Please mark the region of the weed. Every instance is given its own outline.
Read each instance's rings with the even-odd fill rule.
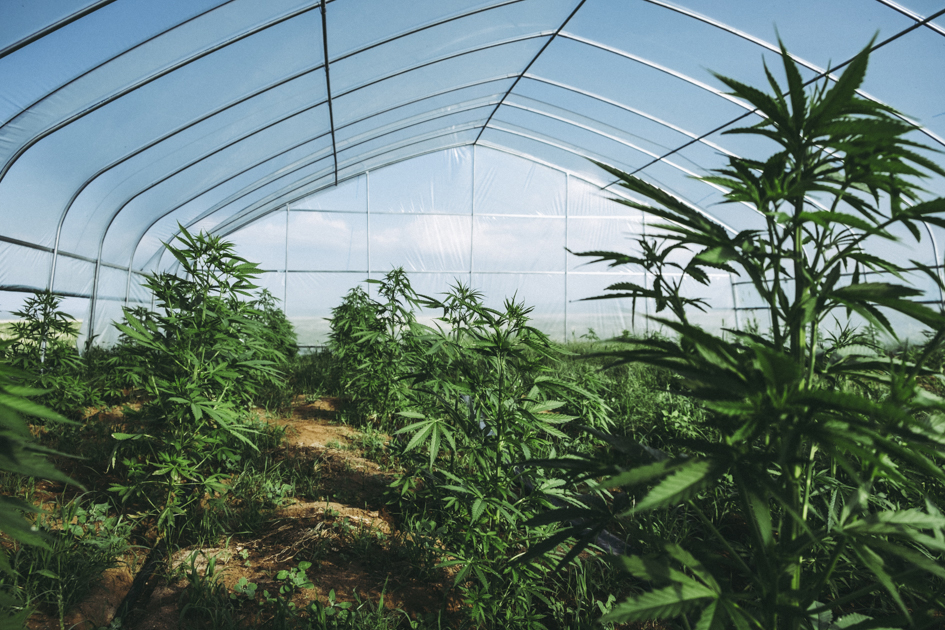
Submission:
[[[276,576],[276,579],[283,582],[280,586],[279,593],[284,596],[290,596],[300,591],[314,588],[314,586],[308,577],[306,572],[313,564],[308,561],[301,561],[297,567],[279,571]]]
[[[212,630],[229,630],[238,626],[240,622],[240,618],[226,588],[220,580],[221,574],[217,569],[217,556],[212,556],[206,559],[206,565],[201,572],[198,559],[203,553],[196,550],[180,568],[187,581],[187,585],[181,601],[179,616],[180,626],[184,628],[197,627]]]
[[[386,449],[387,440],[385,435],[375,429],[369,427],[358,434],[351,440],[355,446],[362,454],[365,458],[379,463],[383,461]]]
[[[181,249],[168,245],[186,277],[164,274],[150,276],[146,283],[158,302],[158,313],[125,312],[125,324],[117,325],[138,350],[140,379],[151,400],[144,415],[146,422],[133,433],[115,433],[115,437],[128,453],[120,462],[129,482],[112,486],[124,501],[144,501],[158,517],[158,528],[167,533],[175,532],[181,519],[190,520],[189,513],[199,509],[204,498],[226,493],[225,472],[235,470],[242,458],[240,444],[257,449],[252,440],[258,432],[238,411],[280,381],[284,341],[275,340],[267,326],[275,321],[280,331],[287,324],[274,315],[272,300],[247,302],[258,267],[233,254],[233,245],[206,234],[192,235],[181,227]]]
[[[86,363],[79,354],[76,343],[79,328],[73,317],[59,309],[63,297],[47,292],[41,292],[26,298],[22,309],[12,314],[19,319],[11,324],[12,342],[2,348],[12,366],[26,371],[29,376],[28,383],[45,391],[38,400],[61,414],[77,419],[85,407],[103,405],[104,401],[99,392],[100,384],[89,377]]]
[[[673,618],[686,627],[784,629],[863,626],[930,627],[940,623],[929,610],[941,605],[942,575],[940,563],[945,522],[937,507],[945,483],[942,415],[945,402],[919,389],[917,380],[945,344],[945,315],[913,300],[922,292],[900,284],[866,281],[865,272],[882,271],[900,278],[904,269],[869,252],[872,242],[894,239],[891,229],[901,227],[919,238],[922,221],[939,226],[945,200],[921,201],[914,179],[924,169],[943,175],[945,171],[913,151],[918,145],[905,137],[914,128],[886,107],[860,98],[855,91],[865,76],[869,47],[856,57],[837,80],[806,89],[797,66],[782,45],[786,88],[768,74],[772,95],[720,76],[719,80],[766,116],[757,126],[726,132],[761,135],[779,144],[779,150],[763,161],[732,157],[727,167],[704,179],[725,189],[727,201],[747,204],[756,210],[765,227],[731,234],[687,204],[647,182],[600,164],[635,196],[655,203],[619,200],[664,221],[662,237],[638,239],[639,256],[588,251],[602,261],[643,266],[653,284],[617,283],[614,295],[656,300],[657,322],[678,335],[678,340],[649,339],[612,354],[615,360],[666,368],[681,375],[696,407],[663,411],[663,431],[672,436],[666,452],[603,433],[615,457],[594,455],[559,462],[608,498],[609,490],[622,485],[633,498],[632,508],[560,510],[572,523],[542,548],[548,551],[571,534],[585,547],[587,521],[573,525],[576,515],[599,521],[619,514],[658,521],[670,510],[684,514],[682,530],[668,531],[656,554],[627,554],[621,562],[630,575],[649,582],[645,590],[615,606],[603,619],[612,623]],[[708,284],[708,272],[720,269],[746,278],[772,317],[770,331],[711,334],[690,322],[691,311],[705,309],[705,300],[682,288],[687,281]],[[884,335],[896,336],[883,308],[910,317],[933,331],[927,344],[907,362],[855,348],[850,334],[829,338],[822,330],[838,308],[857,313]],[[883,616],[882,621],[848,613],[851,607]],[[871,397],[871,386],[880,386],[882,397]],[[934,270],[925,268],[930,278],[941,284]]]
[[[28,492],[30,500],[36,477],[68,483],[75,483],[44,459],[51,452],[34,443],[24,415],[47,422],[69,424],[63,417],[29,399],[41,392],[21,384],[32,379],[29,373],[11,367],[4,358],[0,362],[0,454],[0,471],[5,488],[14,490],[11,496],[0,496],[0,529],[25,556],[33,550],[39,553],[50,551],[49,540],[23,515],[41,513],[32,503],[16,497],[16,493],[21,490]],[[29,613],[19,595],[16,580],[22,578],[11,565],[5,549],[0,551],[0,580],[5,588],[0,588],[0,615],[12,614],[10,624],[24,622]],[[10,341],[0,341],[0,357],[5,357]],[[32,596],[42,589],[34,589]],[[61,573],[53,573],[57,578]]]
[[[341,391],[352,397],[353,409],[346,411],[354,414],[356,421],[372,420],[383,428],[395,414],[406,406],[410,387],[408,377],[417,357],[417,339],[412,331],[416,320],[412,309],[418,299],[403,268],[391,270],[382,280],[370,280],[378,286],[378,292],[383,301],[374,301],[359,287],[352,289],[340,305],[332,310],[330,345],[337,367]]]
[[[58,506],[53,512],[41,515],[37,520],[37,528],[46,535],[47,546],[20,546],[12,556],[11,565],[16,574],[12,579],[4,578],[15,589],[21,589],[28,606],[39,606],[62,620],[68,611],[88,594],[106,569],[116,566],[119,557],[128,550],[127,540],[130,534],[130,524],[120,517],[108,515],[108,505],[103,503],[83,506],[80,498]]]

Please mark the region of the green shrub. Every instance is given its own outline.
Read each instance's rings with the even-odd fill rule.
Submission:
[[[34,377],[28,373],[11,367],[5,360],[0,360],[0,471],[21,480],[32,478],[46,479],[69,483],[74,483],[48,462],[45,456],[56,453],[33,442],[26,419],[38,419],[46,422],[69,423],[63,417],[29,399],[43,392],[23,384],[32,381]],[[46,551],[50,551],[49,538],[33,527],[33,523],[23,515],[42,513],[33,505],[18,497],[0,496],[0,531],[20,548],[27,545]],[[23,610],[22,592],[16,586],[0,589],[0,625],[7,623],[12,626],[24,622],[30,610]],[[0,581],[10,586],[18,576],[7,555],[6,550],[0,550]],[[11,341],[0,341],[0,357],[5,356]]]
[[[570,442],[562,427],[575,418],[556,412],[566,404],[555,396],[588,397],[595,408],[606,408],[599,399],[567,382],[551,377],[549,363],[560,357],[560,350],[541,332],[529,325],[529,308],[507,299],[502,310],[485,308],[478,293],[458,284],[441,300],[425,299],[425,305],[442,311],[437,329],[427,329],[416,338],[427,348],[419,371],[413,375],[413,409],[399,414],[412,423],[396,432],[404,436],[399,448],[405,471],[390,486],[410,508],[429,511],[447,558],[441,566],[457,566],[455,583],[463,592],[471,623],[482,628],[544,628],[554,590],[544,566],[515,563],[513,559],[542,529],[523,528],[524,521],[552,506],[548,499],[562,482],[544,478],[537,469],[526,474],[519,465],[526,459],[545,456]]]
[[[127,551],[131,526],[120,517],[108,515],[108,504],[103,503],[84,506],[78,498],[56,508],[55,512],[42,514],[37,520],[38,530],[44,533],[48,544],[43,546],[23,545],[12,555],[12,566],[16,574],[10,581],[14,588],[21,589],[29,606],[39,606],[60,619],[87,596],[106,569],[117,566],[119,557]]]
[[[30,384],[39,389],[46,390],[36,399],[41,403],[66,416],[76,418],[81,416],[86,407],[104,405],[100,381],[91,377],[86,361],[80,355],[76,346],[78,327],[73,317],[59,309],[63,297],[47,292],[40,292],[26,298],[22,309],[13,313],[18,319],[10,325],[11,343],[5,351],[12,366],[24,370],[31,375]]]

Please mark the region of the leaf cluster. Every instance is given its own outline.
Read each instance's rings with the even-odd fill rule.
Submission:
[[[698,628],[925,627],[937,624],[929,609],[942,606],[945,523],[937,506],[942,497],[945,401],[919,385],[933,373],[925,366],[945,342],[945,315],[917,301],[922,293],[904,282],[906,267],[874,253],[875,244],[891,240],[898,225],[921,239],[920,224],[942,225],[943,199],[924,200],[916,181],[928,171],[945,175],[906,135],[913,129],[895,111],[857,95],[868,65],[869,46],[831,83],[825,80],[808,90],[787,50],[781,46],[786,88],[766,69],[770,94],[720,75],[720,80],[764,117],[757,125],[726,132],[766,137],[779,147],[765,160],[731,157],[728,166],[703,180],[723,188],[728,203],[745,204],[757,212],[761,226],[732,233],[690,205],[646,181],[602,164],[635,198],[615,200],[661,220],[662,238],[639,241],[639,257],[610,252],[581,253],[612,265],[637,264],[653,278],[651,287],[617,283],[596,299],[622,297],[655,299],[658,313],[654,320],[677,339],[647,339],[610,355],[616,363],[640,363],[671,371],[682,379],[689,395],[703,404],[706,430],[682,441],[675,457],[605,437],[624,458],[587,457],[540,462],[570,471],[573,479],[606,497],[619,486],[633,499],[629,508],[603,510],[595,519],[637,519],[681,506],[701,522],[700,545],[668,540],[658,554],[625,556],[624,568],[651,587],[615,607],[604,619],[615,622],[674,618]],[[770,330],[709,332],[694,324],[689,315],[708,303],[682,289],[685,279],[707,286],[713,270],[746,279],[770,314]],[[885,357],[846,324],[831,332],[827,325],[857,314],[883,335],[898,338],[887,313],[892,311],[932,330],[923,349],[905,360]],[[720,493],[743,526],[737,536],[724,533],[706,498]],[[590,543],[581,530],[566,527],[535,552],[543,552],[571,537],[578,540],[577,550]],[[883,621],[841,612],[876,601]],[[570,508],[559,511],[559,521],[578,515],[594,520],[591,510]],[[867,282],[868,272],[884,273],[900,282]],[[938,284],[942,282],[931,266],[909,261]]]

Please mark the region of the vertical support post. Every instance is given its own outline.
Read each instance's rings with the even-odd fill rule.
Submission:
[[[649,332],[649,314],[648,309],[649,305],[648,301],[645,297],[643,301],[644,307],[644,331]],[[647,218],[645,214],[641,212],[641,231],[644,238],[645,238],[647,234],[646,230],[647,222]],[[643,285],[644,287],[648,286],[648,274],[645,270],[643,273]],[[633,330],[634,334],[637,331]],[[634,314],[634,320],[635,318],[635,312]]]
[[[470,239],[469,262],[469,286],[472,291],[473,287],[474,255],[475,233],[475,225],[476,207],[475,196],[476,174],[476,155],[477,151],[475,143],[472,147],[472,169],[471,192]]]
[[[569,215],[570,197],[570,174],[566,172],[565,187],[565,240],[564,265],[564,343],[568,342],[569,323],[568,319],[569,311],[569,274],[568,270],[569,264],[568,253],[568,249],[570,245],[569,238],[569,227],[570,219]]]
[[[65,213],[63,213],[58,223],[53,253],[47,287],[47,292],[52,292],[56,274],[62,227],[65,219]]]
[[[93,281],[93,285],[90,303],[88,334],[86,340],[86,350],[91,347],[93,341],[95,336],[95,322],[101,264],[101,247],[96,262],[96,264]]]
[[[731,293],[732,291],[733,309],[735,322],[735,326],[736,330],[742,330],[741,326],[739,312],[739,308],[737,296],[737,292],[733,278],[731,273],[728,274],[730,283]]]
[[[332,96],[330,83],[329,60],[329,50],[327,40],[327,19],[326,0],[321,0],[321,18],[323,42],[324,65],[325,73],[327,97],[332,144],[332,151],[334,163],[334,185],[337,186],[338,182],[338,167],[336,137],[333,116]]]
[[[283,281],[284,279],[283,313],[287,312],[287,296],[288,274],[288,237],[289,233],[290,211],[289,204],[286,204],[286,226],[285,237],[284,258]]]
[[[130,289],[132,273],[133,265],[129,264],[127,272],[125,297],[124,303],[127,308],[130,298]]]
[[[365,180],[366,218],[366,245],[367,271],[368,279],[371,279],[371,248],[370,225],[371,221],[370,208],[371,203],[370,184],[370,171],[365,171]],[[368,294],[370,297],[372,285],[368,284]]]
[[[939,301],[943,308],[945,308],[945,292],[943,292],[943,285],[945,285],[945,277],[943,277],[942,261],[935,236],[928,224],[923,221],[922,223],[929,235],[933,250],[933,255],[935,262],[934,267],[939,280]]]

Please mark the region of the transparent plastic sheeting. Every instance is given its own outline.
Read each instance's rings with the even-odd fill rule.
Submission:
[[[627,249],[626,235],[652,232],[634,210],[601,200],[596,188],[611,183],[590,159],[625,169],[675,194],[733,230],[759,227],[759,217],[743,205],[723,204],[719,190],[693,178],[725,164],[730,155],[764,158],[773,148],[762,138],[723,132],[761,119],[729,94],[712,71],[755,85],[765,85],[763,62],[783,79],[776,37],[781,37],[809,80],[845,62],[877,36],[863,92],[916,118],[915,140],[945,149],[945,123],[937,81],[945,67],[945,2],[925,0],[801,0],[777,3],[742,0],[417,0],[406,6],[383,0],[327,0],[323,16],[320,0],[44,0],[2,3],[0,15],[0,232],[0,289],[51,289],[76,297],[97,293],[89,310],[96,335],[116,303],[136,293],[123,269],[142,273],[175,269],[162,247],[178,235],[178,225],[234,238],[245,255],[277,275],[290,310],[311,298],[293,293],[293,276],[319,275],[332,288],[349,274],[363,281],[399,264],[428,280],[456,275],[511,289],[511,279],[544,287],[567,306],[554,334],[568,335],[576,316],[572,275],[600,273],[563,253],[565,249]],[[941,265],[943,234],[935,228],[918,243],[876,244],[877,256]],[[945,178],[933,176],[924,183],[932,195],[945,195]],[[619,322],[625,309],[600,305]],[[527,279],[552,275],[558,284]]]
[[[351,288],[369,278],[378,278],[394,267],[403,266],[420,294],[441,295],[458,282],[482,291],[487,305],[498,308],[511,297],[534,308],[534,323],[558,340],[583,335],[592,327],[598,335],[617,335],[623,330],[651,328],[644,315],[654,309],[641,301],[634,316],[631,300],[581,301],[602,292],[606,286],[640,276],[627,269],[613,269],[566,252],[599,250],[637,253],[634,237],[658,231],[647,227],[639,210],[611,201],[599,185],[516,155],[489,149],[462,148],[433,153],[369,173],[280,209],[229,235],[241,256],[261,263],[269,283],[287,279],[284,288],[286,313],[297,327],[302,345],[325,344],[328,330],[325,320]],[[714,299],[717,312],[695,318],[714,328],[735,325],[729,276],[721,274],[708,289],[694,283],[685,289]],[[523,189],[527,205],[505,203]],[[422,319],[429,322],[437,313],[420,313]]]

